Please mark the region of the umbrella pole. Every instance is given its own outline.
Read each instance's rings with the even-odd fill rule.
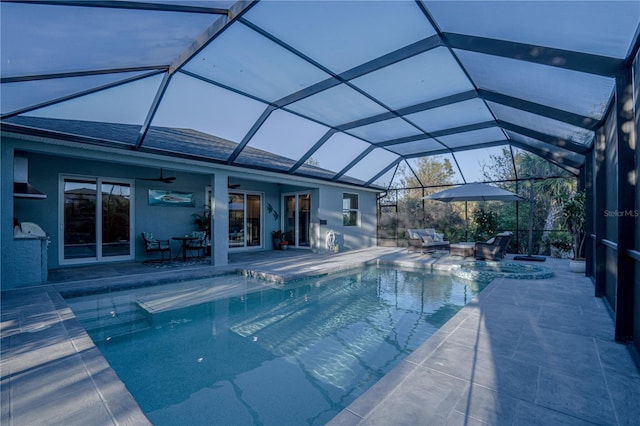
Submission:
[[[467,211],[468,213],[467,206],[468,208],[468,203],[469,202],[465,201],[465,241],[468,241],[468,216]]]
[[[513,260],[538,261],[544,261],[547,259],[543,256],[533,256],[533,218],[534,196],[534,180],[533,177],[530,181],[530,197],[529,204],[530,202],[529,221],[528,249],[528,254],[525,256],[515,256]]]

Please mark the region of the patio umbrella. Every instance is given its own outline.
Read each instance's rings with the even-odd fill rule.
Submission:
[[[494,186],[480,183],[470,183],[442,191],[424,197],[422,198],[446,202],[465,201],[465,224],[467,221],[467,201],[487,201],[491,200],[506,201],[523,201],[527,199],[516,194]],[[532,235],[533,219],[530,213],[529,234],[529,254],[524,258],[518,260],[544,260],[544,258],[538,258],[532,255]],[[530,201],[531,205],[531,213],[533,204],[533,193],[531,193]]]
[[[463,201],[486,201],[490,200],[513,201],[521,201],[526,199],[516,194],[497,187],[480,183],[469,183],[429,195],[423,198],[446,202]]]

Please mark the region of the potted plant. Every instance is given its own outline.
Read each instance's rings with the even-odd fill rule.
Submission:
[[[282,230],[278,230],[276,231],[272,231],[272,235],[273,247],[276,251],[277,250],[281,249],[281,244],[283,241],[283,236],[284,234]]]
[[[583,249],[586,236],[585,232],[586,216],[586,195],[585,191],[578,191],[567,199],[562,206],[561,216],[572,236],[573,257],[570,263],[570,269],[574,272],[585,272],[585,260],[582,256]]]
[[[194,222],[197,227],[199,231],[209,231],[210,224],[211,218],[211,213],[209,208],[205,208],[203,214],[194,213],[191,217],[194,217]]]
[[[210,232],[211,214],[211,210],[206,206],[202,214],[195,213],[191,215],[194,217],[194,222],[197,227],[198,231],[206,231],[206,240],[210,242]],[[207,255],[210,255],[211,246],[208,243],[205,251]]]
[[[288,244],[289,244],[287,240],[284,240],[280,242],[280,249],[283,250],[287,250],[288,248]]]

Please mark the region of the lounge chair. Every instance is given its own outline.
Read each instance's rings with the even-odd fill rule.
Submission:
[[[423,254],[426,252],[432,252],[439,249],[444,250],[449,250],[449,241],[445,240],[442,234],[436,232],[434,228],[418,229],[411,228],[406,231],[408,246],[408,251],[419,251]]]
[[[169,253],[169,260],[171,259],[171,255],[170,240],[156,240],[152,233],[146,232],[141,233],[145,246],[145,251],[147,255],[154,253],[161,253],[161,260],[147,260],[143,263],[160,262],[160,263],[164,262],[164,253]]]
[[[475,255],[476,259],[485,260],[502,260],[505,256],[507,247],[513,237],[513,233],[509,231],[505,231],[496,235],[496,236],[485,242],[476,242],[475,247]]]

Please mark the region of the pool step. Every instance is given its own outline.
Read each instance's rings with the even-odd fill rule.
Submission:
[[[90,335],[95,342],[107,339],[121,336],[145,330],[150,328],[150,324],[146,316],[142,313],[134,311],[130,311],[125,313],[119,313],[114,316],[86,319],[81,321],[85,329]]]
[[[98,328],[91,330],[87,329],[87,331],[95,343],[98,343],[125,336],[129,336],[139,332],[145,331],[150,328],[149,321],[145,318],[138,318],[138,319],[123,323],[119,323],[104,327]]]
[[[107,339],[121,336],[145,330],[150,327],[150,323],[146,314],[135,304],[128,301],[124,303],[113,303],[98,306],[94,303],[84,303],[70,304],[73,311],[79,321],[95,342],[99,342]]]

